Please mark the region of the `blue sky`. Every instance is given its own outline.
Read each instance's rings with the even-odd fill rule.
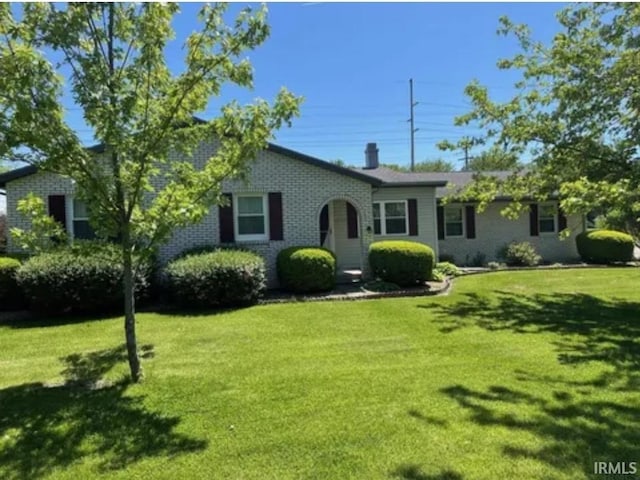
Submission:
[[[219,104],[234,99],[246,104],[256,98],[273,99],[282,85],[305,98],[300,118],[295,119],[292,128],[277,132],[275,143],[327,160],[341,159],[349,164],[360,165],[364,162],[364,150],[366,142],[378,142],[381,162],[407,165],[410,161],[408,80],[413,77],[416,123],[416,161],[439,158],[460,163],[462,152],[441,152],[434,146],[441,139],[453,140],[476,133],[473,128],[453,127],[453,118],[467,109],[468,104],[463,92],[464,86],[475,77],[489,87],[492,95],[499,99],[507,99],[516,76],[497,69],[496,60],[516,53],[515,41],[496,34],[499,16],[508,15],[513,21],[528,23],[536,38],[548,41],[559,28],[554,15],[563,5],[550,3],[475,3],[277,3],[268,5],[271,36],[264,45],[249,54],[255,70],[255,90],[249,91],[226,87],[220,99],[212,99],[211,106],[202,116],[213,117]],[[168,52],[172,69],[180,69],[180,45],[185,36],[197,27],[195,19],[199,4],[181,4],[182,13],[175,21],[177,36],[175,44]],[[81,112],[71,110],[70,119],[87,142],[91,143],[91,134],[81,122]],[[234,3],[230,10],[234,13],[242,6]]]

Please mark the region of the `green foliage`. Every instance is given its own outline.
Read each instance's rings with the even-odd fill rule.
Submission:
[[[24,198],[18,201],[17,211],[31,222],[31,227],[28,231],[17,228],[12,228],[11,233],[14,243],[20,248],[24,250],[35,254],[50,250],[58,245],[67,241],[67,237],[61,225],[48,214],[43,199],[31,192]]]
[[[635,225],[624,229],[632,233],[640,231],[640,165],[638,154],[640,117],[637,113],[639,97],[637,86],[640,81],[640,63],[638,55],[637,28],[640,17],[640,5],[636,3],[576,3],[563,8],[557,15],[560,25],[559,31],[549,43],[536,42],[527,26],[514,24],[507,18],[501,18],[499,34],[512,36],[520,48],[512,58],[498,60],[498,67],[519,78],[514,87],[515,95],[503,101],[494,100],[488,88],[475,81],[464,89],[472,105],[471,111],[455,119],[456,125],[481,129],[483,136],[472,139],[476,145],[488,145],[519,157],[526,156],[531,159],[526,171],[503,180],[492,179],[493,187],[474,188],[482,211],[485,203],[499,194],[514,196],[514,203],[522,203],[526,196],[542,200],[559,191],[563,200],[561,205],[566,214],[618,210]]]
[[[12,258],[0,257],[0,310],[8,310],[20,308],[24,306],[24,298],[15,278],[16,273],[21,264],[20,261]]]
[[[633,259],[634,242],[631,236],[622,232],[607,230],[589,230],[576,235],[576,243],[579,254],[584,261],[596,263],[601,263],[626,262]]]
[[[265,287],[265,267],[264,260],[257,254],[245,251],[226,249],[217,249],[209,252],[203,249],[202,253],[193,253],[182,256],[168,264],[164,271],[164,278],[168,292],[174,302],[183,307],[192,308],[208,308],[242,306],[256,303],[264,291]]]
[[[279,129],[290,124],[302,100],[283,88],[272,103],[259,99],[245,106],[220,98],[222,92],[232,91],[234,87],[252,89],[254,77],[248,54],[265,42],[269,34],[266,7],[244,9],[230,22],[227,3],[201,5],[197,19],[186,22],[195,26],[180,50],[182,58],[166,58],[167,47],[175,35],[173,26],[180,7],[175,3],[70,3],[64,4],[0,5],[0,90],[3,94],[0,100],[0,158],[20,159],[45,170],[69,177],[75,183],[75,195],[87,204],[90,221],[100,238],[116,238],[121,245],[125,299],[125,331],[133,380],[141,377],[138,357],[135,353],[135,315],[133,298],[132,257],[134,251],[147,255],[170,237],[174,229],[200,222],[213,206],[222,202],[221,187],[223,180],[246,176],[251,162]],[[85,149],[64,112],[66,99],[71,97],[100,147]],[[220,115],[210,120],[197,120],[194,115],[210,108],[212,101]],[[180,62],[179,74],[169,66]],[[192,161],[197,150],[201,161]],[[212,148],[198,148],[208,142]]]
[[[517,155],[513,153],[507,152],[498,146],[494,146],[474,156],[469,160],[468,170],[475,171],[504,171],[513,170],[520,166]]]
[[[459,269],[455,264],[448,262],[440,262],[435,265],[434,272],[438,272],[448,277],[455,277],[460,275],[461,273]]]
[[[490,261],[492,262],[488,262],[487,267],[491,270],[498,270],[503,268],[507,266],[504,264],[498,263],[500,262]]]
[[[318,292],[334,289],[336,281],[336,258],[332,252],[323,248],[298,246],[283,249],[278,254],[276,263],[278,278],[281,288],[298,293]]]
[[[123,297],[123,289],[122,285],[123,267],[121,253],[118,246],[96,242],[78,242],[72,246],[61,248],[31,257],[17,270],[16,279],[26,298],[31,309],[37,312],[51,314],[99,312],[110,311],[122,307]],[[141,260],[135,274],[135,293],[138,300],[142,300],[148,295],[152,272],[152,265],[147,261]]]
[[[451,172],[455,170],[455,168],[453,164],[442,159],[436,159],[434,160],[426,160],[422,162],[416,162],[414,172]],[[410,166],[402,166],[395,164],[383,164],[384,167],[397,171],[405,173],[411,172]]]
[[[522,242],[513,242],[505,246],[498,252],[498,256],[504,260],[508,266],[534,266],[539,264],[542,258],[537,253],[534,246],[528,242],[524,241]]]
[[[429,246],[417,242],[393,240],[395,241],[381,241],[372,243],[369,250],[369,261],[373,275],[385,281],[395,283],[401,286],[410,286],[423,283],[431,278],[435,260],[435,254]]]
[[[402,290],[397,284],[391,282],[387,282],[377,279],[365,283],[364,287],[367,291],[376,292],[392,292]]]

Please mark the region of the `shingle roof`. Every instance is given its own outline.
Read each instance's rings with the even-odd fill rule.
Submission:
[[[436,195],[440,199],[453,191],[448,186],[457,188],[461,188],[472,182],[474,173],[466,171],[462,172],[401,172],[385,167],[379,167],[374,169],[362,169],[362,172],[368,175],[373,176],[379,179],[389,186],[437,184]],[[489,171],[482,174],[498,177],[500,179],[506,179],[513,172],[507,171]]]
[[[353,178],[370,184],[376,186],[382,185],[383,181],[375,177],[355,169],[343,167],[302,153],[269,143],[267,147],[268,151],[292,158],[314,166]],[[34,166],[31,165],[16,169],[0,174],[0,188],[5,188],[7,183],[20,178],[35,174],[38,169]],[[100,144],[86,148],[89,150],[96,153],[104,152],[104,146]]]

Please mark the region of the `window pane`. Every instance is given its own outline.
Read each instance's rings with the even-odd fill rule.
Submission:
[[[238,197],[238,202],[237,200],[239,214],[263,214],[263,196],[252,196],[250,197]]]
[[[447,223],[446,226],[446,236],[462,236],[463,234],[463,228],[462,223]]]
[[[374,203],[373,206],[373,215],[374,219],[379,219],[380,217],[380,204],[378,203]]]
[[[385,226],[386,224],[386,234],[406,234],[406,223],[404,217],[399,219],[386,219]]]
[[[395,202],[393,203],[385,203],[385,215],[388,217],[405,217],[405,206],[404,202]]]
[[[555,223],[553,218],[549,219],[540,219],[539,224],[539,228],[540,232],[554,232],[555,230]]]
[[[73,201],[73,208],[74,218],[88,218],[88,214],[87,210],[86,205],[83,201],[75,199]]]
[[[73,223],[73,235],[75,239],[93,239],[96,237],[95,233],[89,224],[89,222],[85,220],[74,220]]]
[[[446,222],[461,222],[462,220],[462,209],[460,208],[446,208],[445,211],[445,216]]]
[[[381,234],[381,223],[380,219],[374,219],[374,234]]]
[[[539,213],[540,218],[553,218],[555,215],[555,207],[552,205],[542,205],[540,209],[540,215]]]
[[[265,233],[264,216],[260,215],[261,216],[246,216],[238,217],[238,235],[259,235]]]

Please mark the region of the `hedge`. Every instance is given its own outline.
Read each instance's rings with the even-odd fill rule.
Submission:
[[[414,241],[381,241],[372,243],[369,250],[369,261],[373,275],[387,282],[392,282],[404,287],[422,283],[432,278],[435,256],[433,250],[427,245],[415,242]]]
[[[622,232],[610,230],[589,230],[576,235],[576,243],[578,251],[582,259],[587,262],[599,263],[626,262],[633,259],[634,242],[631,236]]]
[[[37,312],[50,314],[104,312],[122,308],[124,295],[122,283],[123,267],[120,249],[116,245],[94,242],[78,242],[72,246],[31,257],[16,271],[16,279],[26,298],[30,308]],[[145,299],[149,292],[152,273],[152,261],[142,261],[135,278],[135,293],[138,301]]]
[[[336,258],[332,252],[324,248],[314,247],[297,246],[284,249],[279,252],[276,263],[278,279],[281,287],[292,292],[303,293],[327,291],[333,289],[336,283]]]
[[[24,300],[22,292],[17,283],[15,276],[17,271],[21,264],[19,260],[5,257],[0,257],[0,310],[10,310],[24,308]]]
[[[181,255],[170,263],[164,270],[164,283],[173,302],[183,307],[192,308],[201,308],[243,306],[256,303],[265,290],[266,280],[264,259],[253,252],[227,249],[215,249],[217,250]]]

